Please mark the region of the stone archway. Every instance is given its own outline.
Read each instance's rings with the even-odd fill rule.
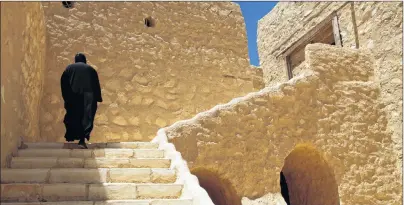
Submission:
[[[215,205],[241,205],[241,197],[238,197],[234,188],[231,183],[227,180],[222,178],[216,173],[208,170],[204,168],[191,169],[191,173],[197,177],[199,181],[200,186],[205,189]]]
[[[299,144],[295,148],[285,159],[284,167],[282,168],[282,172],[285,177],[290,203],[290,205],[339,205],[339,201],[338,186],[335,177],[334,172],[321,154],[314,146],[307,144]]]

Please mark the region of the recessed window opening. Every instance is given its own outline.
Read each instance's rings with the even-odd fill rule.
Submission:
[[[62,5],[66,8],[72,8],[73,6],[73,2],[71,1],[62,1]]]
[[[144,19],[144,23],[146,27],[155,27],[155,20],[150,17],[148,17]]]
[[[290,79],[301,71],[304,67],[303,63],[305,60],[305,47],[309,44],[320,43],[339,46],[342,46],[341,38],[339,30],[338,21],[337,16],[334,15],[327,18],[317,26],[310,31],[293,45],[288,49],[283,53],[285,53],[287,68],[288,78]]]

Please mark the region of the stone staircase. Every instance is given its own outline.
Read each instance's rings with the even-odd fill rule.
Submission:
[[[18,151],[10,162],[10,167],[1,170],[1,204],[16,205],[54,205],[58,204],[65,205],[166,205],[191,205],[193,200],[181,197],[183,190],[183,184],[178,183],[176,171],[170,168],[171,162],[165,155],[165,151],[158,149],[158,143],[144,142],[126,142],[122,143],[97,143],[88,145],[89,149],[78,149],[77,145],[72,143],[25,143]]]

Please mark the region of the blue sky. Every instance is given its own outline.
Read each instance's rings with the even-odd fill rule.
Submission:
[[[240,5],[242,13],[244,17],[247,31],[248,43],[249,56],[250,60],[250,64],[257,66],[259,65],[259,61],[257,47],[257,24],[259,19],[260,19],[272,10],[272,8],[276,5],[277,1],[267,2],[239,2],[235,1],[235,3],[238,3]]]

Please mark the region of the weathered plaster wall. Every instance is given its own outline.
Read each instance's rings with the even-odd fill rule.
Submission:
[[[42,91],[45,60],[45,35],[44,14],[40,4],[35,2],[2,2],[1,5],[1,167],[5,166],[8,155],[18,147],[21,136],[25,140],[37,140],[39,135],[39,117],[38,113]]]
[[[280,199],[279,173],[283,167],[285,158],[299,143],[310,143],[317,149],[333,171],[338,189],[341,204],[401,204],[402,196],[400,175],[401,169],[396,166],[397,160],[393,148],[393,139],[387,130],[387,117],[380,102],[380,86],[373,81],[374,59],[368,52],[358,50],[314,44],[306,47],[307,66],[312,70],[278,86],[267,87],[262,90],[231,101],[227,104],[219,105],[207,112],[201,113],[190,120],[178,122],[165,129],[167,136],[188,163],[190,169],[204,168],[216,173],[224,180],[228,180],[234,187],[239,197],[247,197],[251,199],[269,200],[265,203],[272,203]],[[326,192],[328,188],[311,190],[306,188],[322,183],[330,179],[312,180],[312,184],[304,184],[306,192]],[[243,204],[260,204],[243,198]],[[322,204],[334,204],[324,200]],[[303,160],[302,164],[312,162]]]
[[[60,76],[67,65],[73,61],[74,54],[80,51],[86,53],[89,63],[99,72],[104,101],[100,104],[96,119],[96,126],[93,132],[91,141],[122,141],[149,140],[154,137],[157,130],[179,120],[188,118],[217,104],[225,102],[233,98],[261,88],[260,83],[260,69],[249,69],[245,24],[239,8],[236,4],[228,2],[205,3],[201,2],[76,2],[73,9],[64,9],[60,2],[44,2],[49,43],[47,56],[52,60],[48,60],[43,103],[51,105],[41,108],[41,137],[47,141],[63,141],[64,127],[63,122],[64,110],[59,85]],[[144,27],[143,18],[150,16],[157,22],[154,28]]]
[[[383,109],[387,114],[389,131],[392,132],[392,139],[395,143],[394,150],[399,159],[396,167],[402,167],[402,61],[403,57],[402,50],[402,24],[403,2],[360,2],[350,3],[344,6],[344,2],[281,2],[267,15],[259,21],[258,32],[258,47],[261,64],[264,74],[264,81],[267,86],[273,85],[287,80],[286,64],[284,58],[276,58],[279,54],[295,42],[320,22],[332,12],[343,6],[337,13],[343,46],[353,48],[357,47],[369,49],[376,59],[375,76],[375,82],[381,85],[381,98],[384,105]],[[357,31],[357,35],[355,35],[355,27]]]

